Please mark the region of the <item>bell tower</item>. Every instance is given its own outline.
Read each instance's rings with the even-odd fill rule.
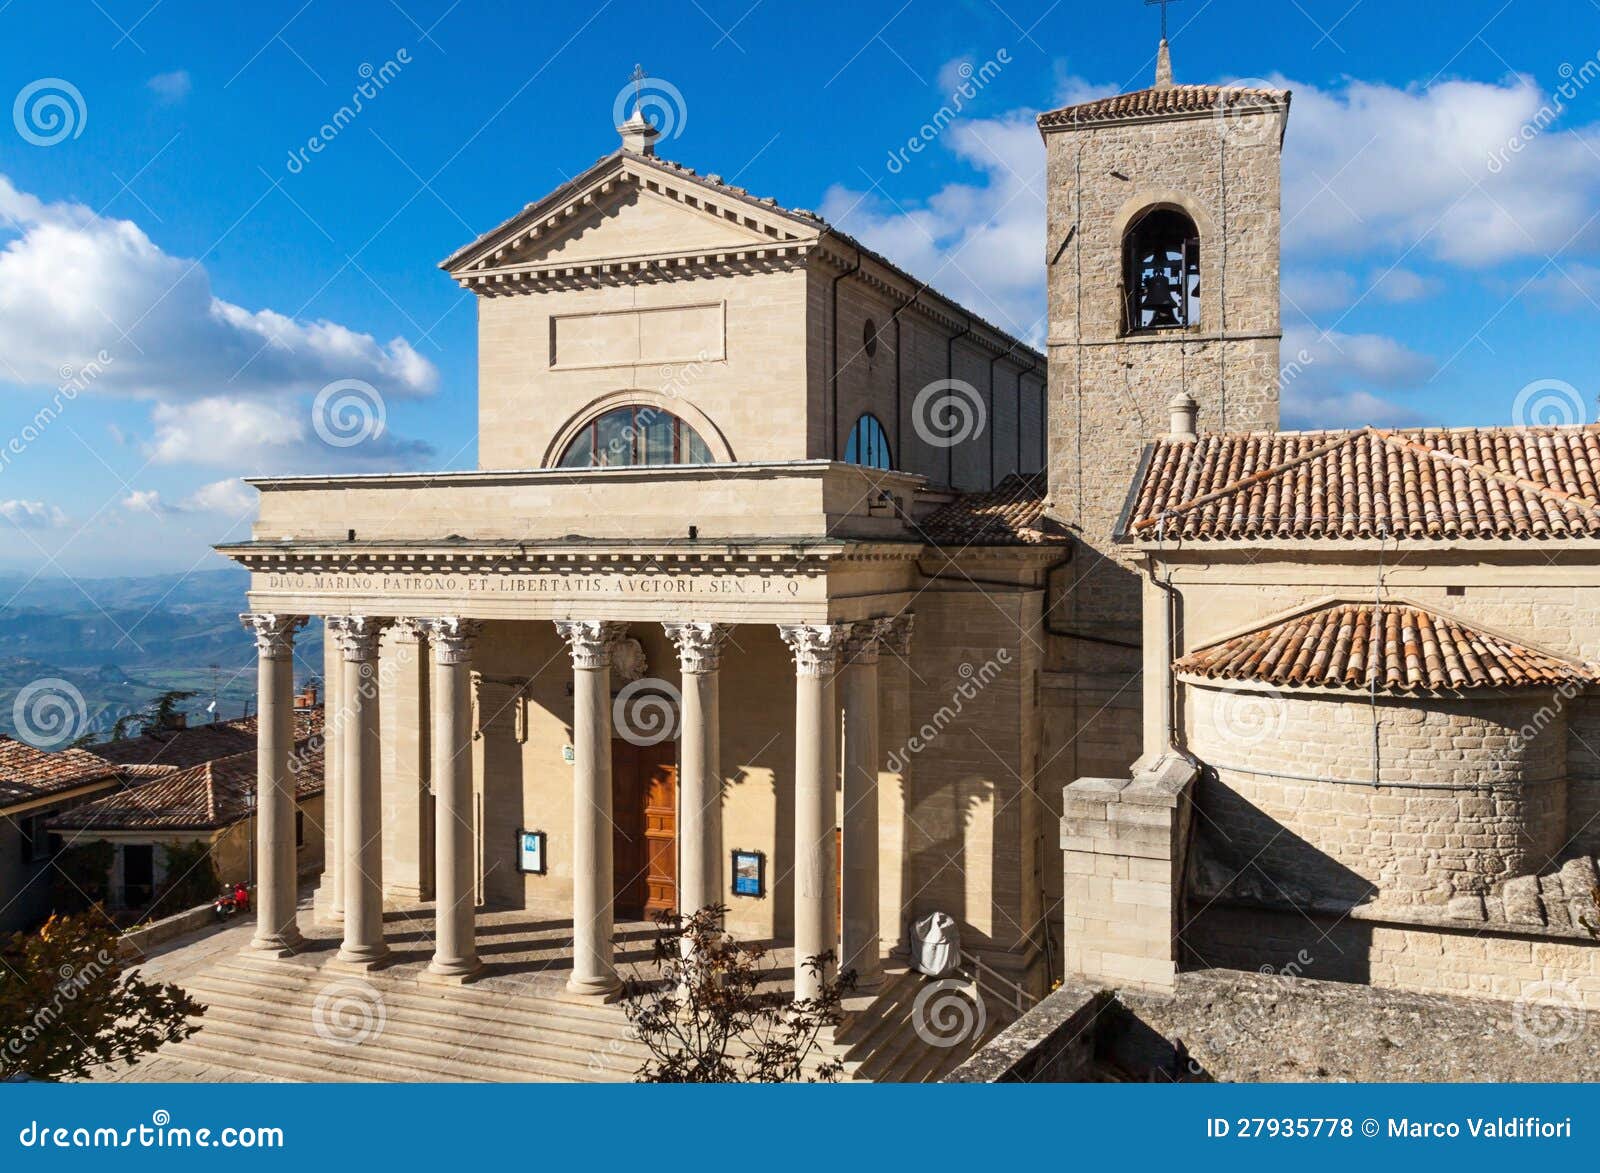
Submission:
[[[1044,113],[1037,120],[1047,151],[1047,267],[1049,323],[1049,491],[1052,510],[1089,548],[1072,578],[1074,598],[1052,609],[1058,625],[1137,645],[1140,607],[1138,583],[1113,535],[1144,447],[1167,433],[1173,400],[1186,396],[1197,405],[1199,431],[1275,429],[1278,425],[1280,165],[1290,94],[1261,85],[1175,85],[1168,44],[1163,36],[1152,87]]]

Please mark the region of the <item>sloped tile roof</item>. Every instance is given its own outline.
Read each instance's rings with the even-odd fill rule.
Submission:
[[[1170,85],[1139,90],[1048,111],[1038,116],[1037,125],[1044,130],[1129,119],[1272,107],[1280,104],[1287,105],[1291,97],[1291,91],[1254,87],[1205,85]]]
[[[1600,678],[1595,667],[1536,650],[1447,616],[1406,604],[1330,603],[1192,652],[1173,663],[1173,670],[1209,679],[1256,682],[1281,687],[1345,688],[1363,692],[1373,687],[1388,693],[1448,692],[1485,688],[1503,689],[1592,683]]]
[[[78,748],[66,748],[54,751],[43,750],[8,736],[0,735],[0,808],[71,790],[97,781],[114,779],[118,772],[114,764],[92,752]]]
[[[1064,542],[1068,537],[1044,516],[1047,482],[1046,474],[1010,474],[988,491],[964,494],[930,514],[918,527],[929,541],[942,546],[1034,545]]]
[[[95,754],[125,766],[164,766],[184,769],[208,761],[254,749],[257,739],[256,717],[252,715],[228,721],[216,722],[103,743],[92,747]],[[297,739],[310,736],[322,728],[323,708],[295,711],[295,735]]]
[[[49,823],[52,830],[215,830],[235,823],[249,816],[249,797],[256,784],[257,756],[255,750],[223,757],[139,784],[67,811]],[[296,779],[296,798],[303,800],[322,792],[324,783],[323,738],[314,737],[298,742],[290,760]]]
[[[1125,535],[1137,540],[1395,539],[1399,540],[1584,539],[1600,537],[1600,425],[1583,426],[1388,430],[1203,435],[1197,440],[1164,440],[1154,445],[1138,485]]]

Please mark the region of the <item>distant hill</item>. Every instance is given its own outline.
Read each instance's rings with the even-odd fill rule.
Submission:
[[[232,718],[254,710],[256,681],[254,643],[237,618],[244,607],[249,575],[240,567],[179,574],[92,579],[0,577],[0,732],[19,737],[17,701],[21,692],[37,684],[28,701],[61,693],[76,707],[70,690],[47,682],[64,681],[82,697],[85,731],[109,733],[118,717],[140,711],[162,692],[181,688],[198,694],[184,706],[192,722],[208,721],[213,700],[218,716]],[[296,678],[299,683],[322,674],[321,624],[311,623],[296,641]]]

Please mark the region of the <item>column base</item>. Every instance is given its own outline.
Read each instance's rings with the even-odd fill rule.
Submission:
[[[386,946],[373,946],[344,947],[331,959],[325,964],[330,968],[346,972],[365,973],[381,969],[389,965],[392,959]]]
[[[581,979],[577,978],[570,978],[563,989],[567,999],[607,1003],[620,999],[622,988],[621,980],[613,975],[606,978]]]
[[[283,933],[274,936],[253,938],[241,951],[242,956],[255,959],[278,960],[289,958],[302,951],[305,946],[304,938],[297,934],[290,936]]]
[[[483,974],[484,968],[482,962],[475,960],[468,962],[446,962],[432,961],[418,976],[419,984],[444,986],[461,985],[472,982]]]

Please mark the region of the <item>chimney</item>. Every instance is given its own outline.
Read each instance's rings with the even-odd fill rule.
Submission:
[[[1159,44],[1154,87],[1158,89],[1172,88],[1174,84],[1169,45],[1164,36]]]
[[[622,149],[630,153],[647,156],[653,156],[655,152],[655,140],[659,137],[661,132],[645,118],[638,106],[626,121],[616,128],[622,139]]]
[[[1170,429],[1168,439],[1176,441],[1192,441],[1197,439],[1197,419],[1198,405],[1195,399],[1185,391],[1181,391],[1169,404],[1170,418]]]

